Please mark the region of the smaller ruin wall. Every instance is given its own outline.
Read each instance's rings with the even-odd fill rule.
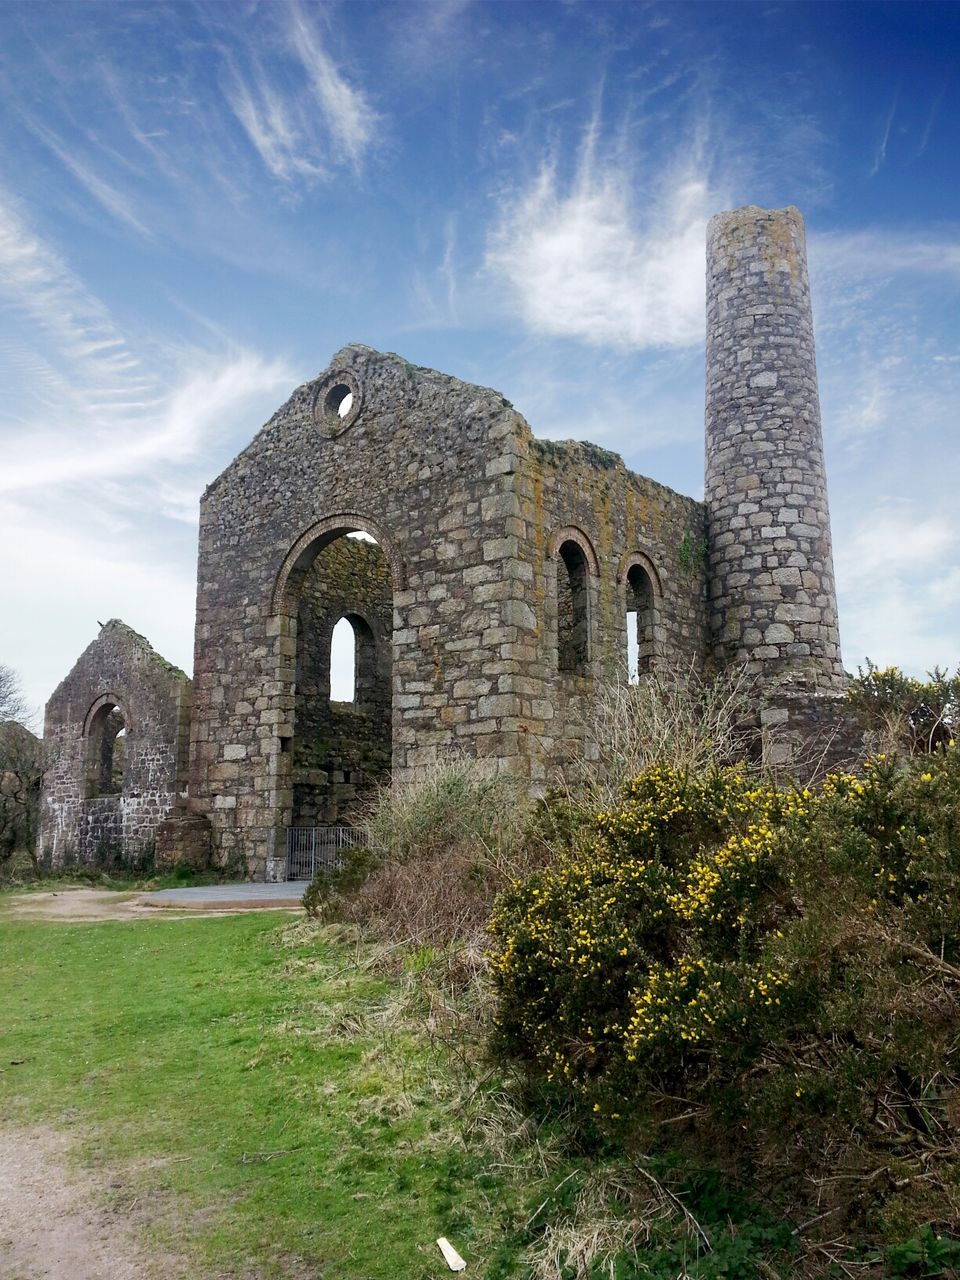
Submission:
[[[39,854],[54,867],[74,859],[83,862],[122,860],[134,864],[153,856],[159,823],[185,807],[187,751],[191,702],[189,678],[154,651],[147,641],[118,619],[109,621],[46,704],[44,738],[46,768],[41,809]],[[112,708],[118,708],[123,721],[122,776],[114,792],[105,773],[119,774],[119,760],[114,770],[104,770],[103,730],[114,733],[119,724]]]

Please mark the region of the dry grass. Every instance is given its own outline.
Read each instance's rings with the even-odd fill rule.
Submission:
[[[557,1185],[552,1195],[537,1208],[528,1225],[532,1226],[540,1213],[547,1215],[547,1223],[537,1242],[527,1252],[525,1274],[536,1280],[566,1280],[571,1276],[616,1278],[626,1261],[639,1269],[642,1249],[665,1234],[688,1240],[691,1259],[711,1249],[707,1235],[678,1198],[648,1168],[636,1162],[609,1163],[592,1170],[577,1170]],[[575,1178],[581,1183],[569,1212],[560,1214],[551,1202],[568,1181]]]
[[[482,932],[495,897],[511,880],[531,869],[543,850],[526,839],[528,805],[517,779],[496,772],[489,763],[459,756],[438,765],[416,781],[395,784],[380,791],[365,822],[374,866],[361,887],[337,906],[342,919],[375,927],[377,934],[388,941],[438,946],[454,941],[475,940]]]
[[[581,749],[565,771],[572,801],[593,809],[605,807],[619,795],[624,784],[655,763],[697,775],[745,757],[755,731],[752,720],[753,681],[742,667],[733,667],[714,677],[703,677],[693,663],[688,667],[658,667],[632,684],[624,671],[605,683],[598,681],[580,724]]]

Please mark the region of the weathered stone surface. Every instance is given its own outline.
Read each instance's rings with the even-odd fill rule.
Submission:
[[[121,853],[132,863],[154,854],[157,827],[165,818],[186,809],[188,739],[192,686],[188,677],[157,654],[146,640],[118,619],[106,623],[46,704],[44,738],[47,763],[42,800],[39,845],[41,855],[56,866],[69,856],[85,860]],[[124,738],[109,737],[123,726]],[[122,779],[118,761],[122,742]]]
[[[811,688],[840,693],[845,679],[841,663],[803,219],[796,209],[766,210],[750,206],[714,216],[708,227],[707,274],[706,499],[710,532],[710,595],[714,650],[719,663],[755,663],[766,684],[802,682]],[[799,650],[791,622],[805,622],[805,652]],[[734,524],[736,516],[746,516],[746,525]],[[740,336],[749,329],[749,346]]]
[[[179,814],[161,821],[157,827],[155,863],[158,869],[167,870],[179,866],[184,866],[196,870],[203,870],[211,866],[213,859],[213,836],[211,823],[204,814]]]
[[[650,575],[643,619],[649,657],[693,659],[707,650],[704,506],[627,471],[619,457],[590,445],[536,441],[523,418],[498,394],[358,345],[339,351],[327,372],[299,389],[206,493],[202,501],[190,806],[211,816],[219,858],[244,857],[255,875],[280,872],[285,827],[296,822],[335,821],[391,761],[394,777],[412,777],[454,749],[499,756],[507,768],[532,780],[562,761],[593,678],[626,660],[630,572]],[[331,707],[325,689],[330,626],[352,612],[370,624],[381,698],[359,737],[357,712]],[[318,389],[334,385],[358,387],[363,406],[341,432],[317,432]],[[336,584],[347,570],[335,560],[348,530],[365,530],[382,548],[379,577],[368,564],[346,590]],[[561,669],[558,634],[573,609],[583,657],[574,670]],[[576,599],[567,590],[569,547],[582,559],[583,579]],[[325,750],[304,758],[304,740],[322,741]],[[333,736],[344,749],[327,751]]]

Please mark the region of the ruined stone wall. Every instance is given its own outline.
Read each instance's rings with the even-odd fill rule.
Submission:
[[[840,691],[843,686],[811,310],[803,222],[797,209],[763,210],[751,206],[715,216],[709,223],[707,257],[706,498],[710,522],[711,625],[718,661],[745,663],[769,692],[775,684],[800,685],[824,691]]]
[[[359,801],[390,774],[392,739],[392,644],[393,598],[389,564],[378,545],[343,536],[322,550],[303,579],[298,612],[296,683],[293,758],[293,826],[348,823]],[[331,640],[336,623],[346,616],[356,626],[356,699],[351,703],[330,701]]]
[[[664,666],[703,668],[709,645],[706,614],[705,515],[703,505],[627,470],[619,456],[586,443],[540,441],[530,438],[511,482],[520,523],[516,549],[536,625],[529,635],[515,639],[526,666],[517,688],[521,696],[519,733],[506,744],[527,756],[529,776],[545,780],[577,749],[585,706],[596,680],[610,680],[626,673],[628,612],[636,603],[627,577],[634,565],[643,573],[651,593],[651,660]],[[557,643],[561,633],[560,606],[565,592],[561,548],[569,540],[584,548],[587,568],[587,656],[579,672],[563,670]]]
[[[395,776],[402,778],[429,767],[458,744],[475,751],[480,737],[498,726],[496,713],[480,706],[472,683],[503,662],[498,639],[501,626],[526,625],[525,584],[510,577],[510,530],[501,505],[502,480],[525,424],[500,395],[356,345],[339,352],[328,374],[300,388],[204,496],[201,510],[190,803],[212,817],[220,859],[244,859],[252,876],[277,875],[283,863],[283,828],[291,823],[294,799],[291,743],[294,733],[298,578],[324,544],[350,529],[365,529],[381,544],[390,564],[393,589],[393,755]],[[495,594],[487,590],[489,569],[500,584]],[[348,391],[353,405],[341,418]]]
[[[132,863],[152,853],[158,824],[185,806],[187,753],[190,712],[190,682],[187,676],[160,657],[142,637],[117,619],[107,623],[48,701],[45,711],[44,745],[47,761],[42,797],[39,848],[41,855],[57,866],[69,857],[87,861],[106,855],[121,855]],[[126,731],[123,741],[123,777],[121,794],[96,794],[101,767],[98,742],[90,735],[97,708],[115,703],[121,708]]]
[[[366,529],[382,546],[392,582],[392,742],[394,778],[409,779],[458,750],[484,757],[538,785],[567,757],[581,701],[598,674],[612,675],[626,658],[627,575],[634,564],[649,572],[656,613],[652,645],[664,661],[701,661],[706,643],[703,507],[627,471],[618,457],[588,446],[537,443],[524,419],[498,394],[358,346],[340,351],[327,373],[298,390],[203,498],[201,522],[190,804],[213,819],[220,860],[245,859],[251,876],[281,873],[284,831],[297,816],[313,820],[329,810],[305,808],[310,785],[316,800],[323,779],[303,776],[310,762],[295,741],[321,705],[312,695],[325,687],[326,628],[347,602],[344,594],[335,607],[304,586],[317,556],[349,529]],[[586,557],[586,660],[580,672],[559,671],[557,565],[567,529]],[[313,615],[299,603],[312,596],[317,603]],[[369,622],[384,635],[386,620]]]

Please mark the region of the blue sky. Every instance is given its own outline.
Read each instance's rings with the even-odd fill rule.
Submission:
[[[197,508],[200,492],[299,383],[317,374],[344,342],[360,341],[503,391],[541,436],[588,438],[622,453],[629,466],[696,497],[702,496],[703,232],[710,213],[741,204],[799,205],[807,221],[844,658],[850,670],[867,655],[917,672],[960,656],[960,4],[493,3],[123,2],[6,2],[0,9],[0,520],[0,660],[21,672],[31,702],[41,705],[106,618],[119,615],[185,668],[191,668]]]

